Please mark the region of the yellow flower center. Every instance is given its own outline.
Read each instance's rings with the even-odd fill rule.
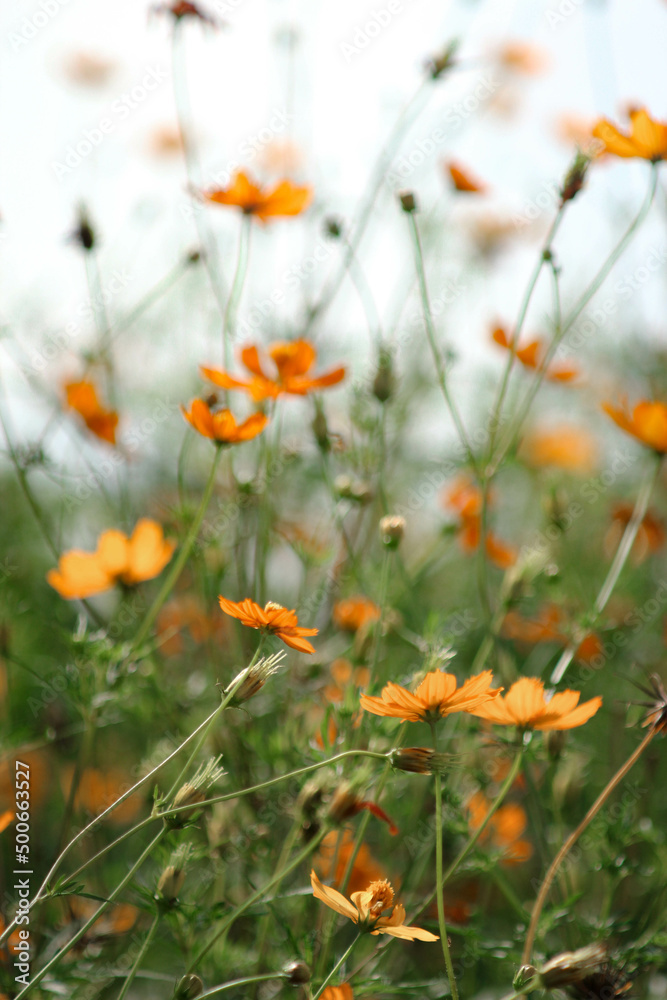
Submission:
[[[393,905],[394,893],[392,886],[387,880],[379,880],[371,883],[367,890],[373,894],[369,904],[369,916],[375,918],[379,917],[382,912]]]

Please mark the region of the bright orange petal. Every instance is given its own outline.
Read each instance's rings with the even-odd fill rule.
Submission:
[[[129,568],[126,574],[127,582],[136,583],[153,578],[158,575],[170,560],[175,548],[175,543],[165,540],[161,525],[151,519],[143,518],[137,524],[130,539]]]
[[[357,924],[359,917],[359,913],[356,907],[340,893],[334,889],[323,885],[318,878],[314,870],[311,870],[310,877],[314,896],[341,915],[347,917]]]

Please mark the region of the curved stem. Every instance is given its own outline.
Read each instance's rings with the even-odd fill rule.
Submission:
[[[604,609],[615,587],[629,555],[644,517],[661,468],[662,456],[660,456],[654,467],[650,469],[639,492],[631,517],[626,527],[611,565],[595,601],[593,609],[593,616],[589,624],[594,625]],[[572,661],[579,644],[571,641],[563,651],[551,675],[551,683],[556,684],[561,680],[566,670]]]
[[[118,996],[118,1000],[124,1000],[146,952],[156,932],[160,918],[160,911],[156,913],[150,928],[142,944]]]
[[[223,991],[234,987],[246,985],[285,977],[282,972],[272,972],[270,973],[247,977],[223,983],[197,995],[197,1000],[207,1000],[207,998],[214,996]]]
[[[476,460],[462,420],[448,387],[446,370],[439,352],[430,304],[425,274],[423,252],[418,228],[414,212],[408,212],[407,215],[414,248],[415,263],[418,279],[425,327],[434,362],[439,384],[462,445],[472,468],[476,469]]]
[[[655,727],[651,727],[642,741],[605,787],[577,827],[570,835],[556,855],[546,874],[533,908],[522,957],[522,965],[529,965],[530,961],[538,923],[545,901],[557,872],[562,862],[583,832],[599,811],[615,788],[622,780],[639,758],[651,741],[657,731]]]
[[[223,450],[221,446],[216,446],[216,451],[199,508],[181,548],[162,586],[144,619],[132,643],[130,654],[138,649],[144,640],[163,605],[177,581],[183,569],[192,549],[212,494],[219,461]]]
[[[115,888],[108,898],[70,940],[60,948],[39,972],[32,976],[30,984],[20,991],[15,1000],[20,1000],[43,979],[46,974],[86,933],[115,900],[153,851],[166,832],[163,828],[143,851],[128,873]]]
[[[189,965],[186,975],[192,973],[204,957],[217,942],[223,934],[227,933],[237,919],[251,906],[262,898],[288,874],[296,868],[311,854],[317,849],[328,831],[326,826],[282,871],[265,885],[249,896],[248,899],[223,920],[222,924],[215,932]]]
[[[312,1000],[317,1000],[321,995],[333,977],[349,956],[356,945],[362,934],[358,933],[348,948],[344,953],[323,982],[318,990],[313,997]]]

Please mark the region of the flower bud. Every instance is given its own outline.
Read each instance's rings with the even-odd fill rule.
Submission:
[[[406,524],[405,520],[402,516],[396,515],[390,515],[382,517],[379,526],[382,543],[387,547],[391,549],[396,549],[403,537]]]
[[[514,977],[513,982],[513,987],[516,992],[520,991],[537,976],[537,970],[532,965],[522,965]]]
[[[323,453],[328,453],[331,449],[331,442],[326,417],[322,408],[316,404],[316,414],[312,421],[311,426],[315,440],[318,446]]]
[[[561,192],[561,204],[573,199],[583,187],[586,175],[590,162],[590,158],[579,150],[565,178]]]
[[[237,705],[241,704],[259,692],[269,677],[276,672],[285,654],[281,652],[271,656],[262,658],[256,663],[244,668],[224,690],[225,695],[231,692],[238,683],[238,686],[233,696],[232,704]]]
[[[343,233],[344,229],[342,221],[338,218],[334,216],[327,216],[324,221],[324,230],[326,235],[333,239],[339,239]]]
[[[406,190],[398,193],[398,197],[403,211],[407,214],[414,214],[417,210],[417,205],[414,193]]]
[[[367,482],[360,480],[352,480],[348,475],[338,475],[334,482],[334,489],[341,498],[353,500],[361,504],[366,503],[373,499],[373,492],[370,486]]]
[[[392,368],[392,353],[382,348],[379,355],[377,372],[374,379],[372,388],[373,394],[381,404],[385,402],[393,395],[395,387],[395,380]]]
[[[429,73],[432,79],[438,79],[442,74],[453,66],[454,62],[454,56],[458,46],[458,41],[454,40],[447,45],[439,54],[433,57],[426,64],[426,69]]]
[[[186,975],[179,981],[174,994],[174,1000],[193,1000],[201,994],[203,990],[203,982],[197,975]]]
[[[310,981],[311,973],[310,968],[303,961],[293,961],[285,965],[282,974],[286,981],[291,985],[295,986],[304,984]]]
[[[408,772],[422,774],[444,773],[450,760],[450,755],[439,753],[427,748],[419,747],[412,747],[408,748],[396,748],[390,752],[390,759],[392,766],[396,769]]]
[[[160,899],[173,906],[183,885],[185,877],[185,872],[183,868],[177,868],[170,864],[163,872],[158,882],[157,890],[157,894]]]

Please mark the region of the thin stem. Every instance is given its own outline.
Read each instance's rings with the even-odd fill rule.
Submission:
[[[152,853],[166,832],[164,827],[147,846],[127,874],[110,894],[108,898],[70,940],[62,946],[40,971],[32,976],[30,984],[20,991],[16,998],[18,1000],[23,997],[43,979],[46,974],[86,933],[115,900],[126,886],[132,879],[143,863]]]
[[[140,948],[118,996],[118,1000],[124,1000],[146,952],[157,930],[161,915],[158,909],[156,913],[150,928]]]
[[[657,730],[653,725],[638,746],[605,787],[577,827],[570,835],[556,855],[546,874],[533,908],[522,957],[522,964],[527,966],[530,962],[538,923],[545,901],[557,872],[562,862],[581,835],[608,799],[612,792],[634,765],[654,737]]]
[[[162,586],[144,619],[132,643],[131,652],[136,651],[144,640],[163,605],[177,581],[185,565],[195,541],[212,494],[218,465],[223,451],[222,447],[217,446],[214,458],[199,508],[181,548]]]
[[[321,995],[333,977],[350,955],[362,934],[358,933],[350,945],[333,968],[311,1000],[317,1000]]]
[[[257,975],[243,978],[227,982],[214,987],[197,996],[197,1000],[205,1000],[210,997],[214,996],[223,991],[238,986],[242,986],[254,983],[257,983],[274,979],[284,978],[284,973],[280,972],[272,972],[270,973]]]
[[[220,938],[224,934],[230,929],[235,922],[246,910],[263,897],[288,874],[296,868],[311,854],[317,849],[328,831],[325,826],[320,832],[282,871],[265,885],[249,896],[248,899],[223,920],[222,924],[215,932],[190,964],[187,970],[187,974],[191,973]]]
[[[229,368],[231,361],[230,344],[234,337],[234,330],[237,310],[239,305],[248,268],[252,218],[251,214],[243,215],[239,236],[238,250],[236,268],[231,289],[228,298],[223,317],[223,360],[225,368]]]
[[[593,626],[601,615],[609,600],[627,560],[646,512],[651,496],[659,475],[662,463],[662,456],[659,457],[654,466],[650,468],[640,490],[630,519],[626,527],[613,560],[593,606],[593,616],[589,624]],[[551,675],[551,683],[555,685],[561,680],[566,670],[572,661],[579,644],[571,641],[563,651]]]
[[[423,252],[418,228],[414,211],[407,214],[413,244],[415,263],[419,284],[424,323],[435,366],[439,384],[462,445],[467,455],[471,468],[476,469],[476,460],[461,417],[449,391],[446,372],[436,341],[436,334],[432,316],[425,272]]]
[[[443,875],[442,832],[442,800],[441,775],[437,771],[434,776],[435,782],[435,818],[436,828],[435,832],[436,860],[436,896],[439,928],[442,950],[453,1000],[458,1000],[458,991],[450,953],[444,909],[444,901],[442,889]],[[434,724],[431,726],[434,738],[434,748],[436,744]]]
[[[568,316],[563,321],[558,335],[554,337],[537,370],[518,413],[497,453],[493,458],[488,475],[493,476],[507,453],[512,447],[516,437],[531,408],[534,399],[541,385],[548,367],[559,345],[582,311],[600,287],[617,261],[626,250],[634,235],[644,221],[650,209],[655,193],[657,181],[657,172],[655,164],[652,171],[648,192],[639,212],[619,242],[604,263],[588,287],[582,294]]]

